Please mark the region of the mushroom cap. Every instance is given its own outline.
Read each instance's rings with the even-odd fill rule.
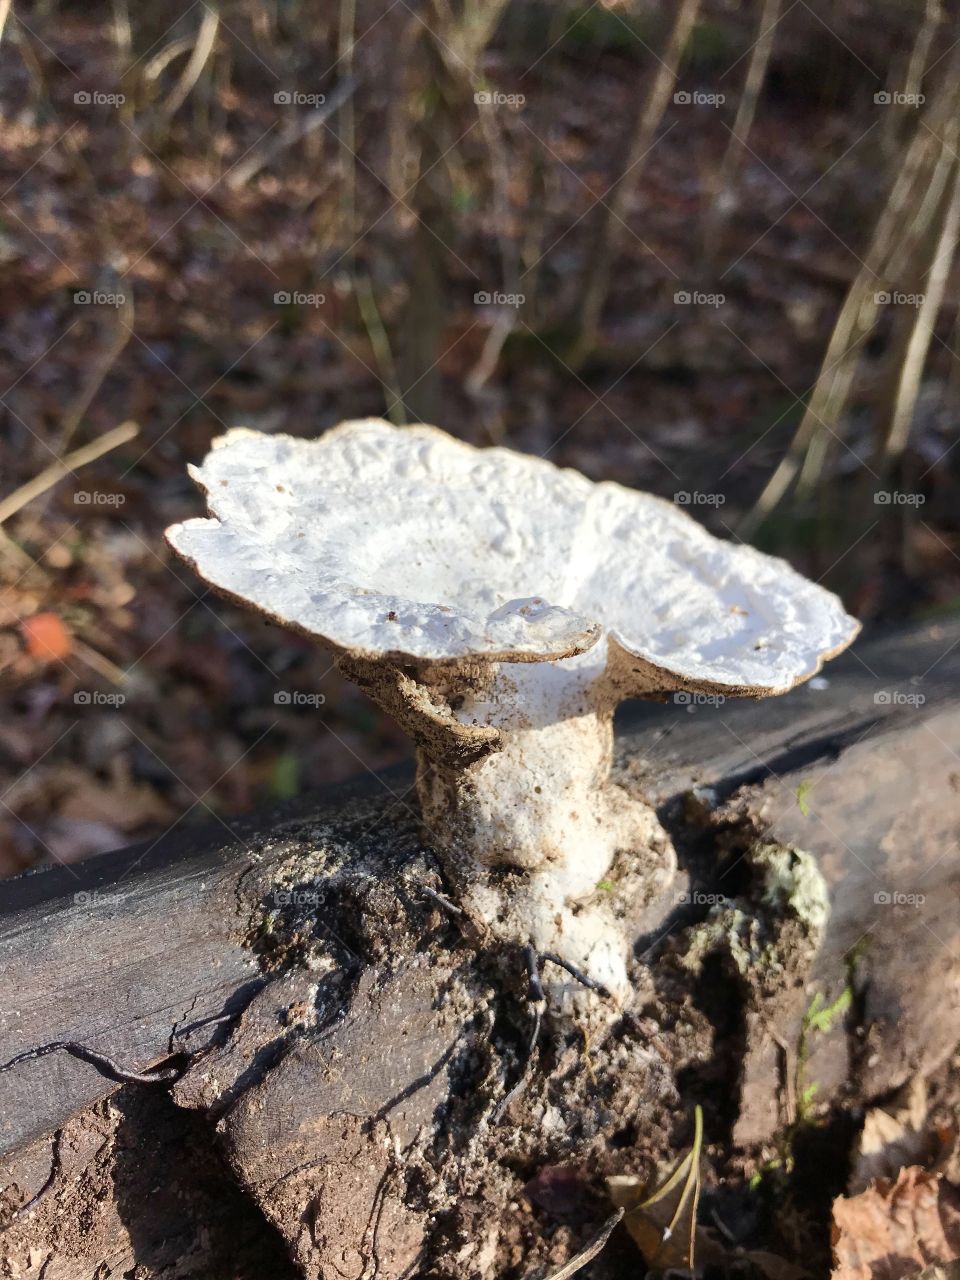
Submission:
[[[346,422],[313,441],[235,428],[213,442],[211,453],[190,473],[205,493],[211,515],[170,526],[167,541],[214,588],[350,657],[418,664],[556,660],[582,653],[607,635],[613,667],[625,693],[692,689],[758,696],[783,692],[810,676],[851,641],[859,629],[837,597],[798,574],[784,561],[714,537],[671,502],[503,448],[476,449],[431,426],[395,427],[378,419]]]

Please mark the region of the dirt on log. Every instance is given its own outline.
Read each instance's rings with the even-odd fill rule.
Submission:
[[[570,1259],[610,1214],[603,1178],[628,1172],[646,1178],[691,1142],[694,1104],[703,1106],[707,1138],[702,1219],[723,1221],[722,1246],[771,1248],[817,1273],[829,1260],[824,1206],[843,1186],[858,1109],[915,1075],[946,1070],[960,1036],[960,920],[956,848],[960,825],[960,624],[864,641],[820,682],[763,705],[644,707],[621,723],[619,778],[656,804],[682,858],[674,911],[655,933],[638,940],[631,971],[636,998],[610,1017],[545,1015],[537,1038],[522,949],[488,945],[437,897],[446,891],[436,860],[422,842],[408,773],[399,772],[242,824],[104,856],[81,866],[32,872],[0,889],[0,1064],[40,1046],[64,1045],[0,1073],[0,1274],[18,1278],[307,1276],[314,1280],[543,1278]],[[792,1237],[764,1217],[748,1181],[789,1146],[796,1176]],[[583,1276],[626,1277],[640,1264],[632,1243],[618,1234]],[[824,927],[808,873],[813,857],[830,886],[830,916]],[[805,1160],[819,1174],[814,1192],[802,1188]]]

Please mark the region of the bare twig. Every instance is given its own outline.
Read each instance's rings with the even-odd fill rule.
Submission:
[[[504,343],[516,324],[516,311],[503,308],[498,311],[493,324],[489,329],[480,353],[474,365],[467,375],[464,384],[469,395],[478,397],[486,384],[495,372]]]
[[[511,223],[509,197],[510,169],[502,134],[496,112],[481,110],[479,114],[481,128],[490,158],[491,180],[504,292],[517,296],[521,294],[517,248],[509,231]],[[479,397],[484,387],[495,372],[504,343],[515,326],[518,316],[516,308],[498,310],[475,364],[464,379],[464,386],[470,396]]]
[[[714,185],[713,200],[707,216],[705,231],[705,248],[708,258],[713,254],[717,232],[727,217],[734,177],[752,127],[760,94],[765,80],[774,40],[775,29],[779,19],[782,0],[763,0],[758,23],[758,35],[752,47],[747,72],[734,123]]]
[[[555,953],[544,952],[540,957],[542,961],[548,961],[562,968],[572,976],[578,983],[604,997],[609,998],[611,993],[604,985],[591,978],[579,968]]]
[[[923,371],[956,249],[960,224],[960,171],[955,170],[952,190],[937,241],[921,305],[917,310],[904,361],[901,367],[896,399],[884,450],[884,462],[888,468],[895,467],[905,451],[918,396]]]
[[[741,537],[749,538],[779,503],[795,479],[815,437],[837,421],[849,397],[860,356],[861,343],[873,327],[879,304],[878,289],[884,284],[892,257],[914,216],[916,193],[929,181],[934,154],[930,132],[918,124],[878,221],[858,272],[845,297],[824,356],[819,375],[799,425],[785,453],[756,502],[737,530]]]
[[[128,0],[113,0],[112,9],[112,23],[114,40],[121,65],[130,59],[131,55],[133,42]]]
[[[450,898],[426,885],[420,886],[422,892],[434,901],[450,914],[457,917],[462,917],[464,913],[462,909],[453,902]]]
[[[132,293],[123,293],[123,301],[117,310],[116,322],[108,344],[97,354],[87,377],[79,392],[65,413],[56,449],[57,454],[62,456],[87,410],[116,361],[125,348],[133,332],[134,318],[134,305]]]
[[[71,643],[72,652],[92,669],[115,685],[120,686],[124,685],[129,678],[127,673],[120,668],[108,658],[74,636]]]
[[[158,79],[161,74],[171,62],[194,47],[195,41],[189,37],[183,37],[170,42],[144,64],[142,78],[145,83],[152,83]]]
[[[349,245],[356,239],[356,159],[355,114],[352,98],[346,98],[340,114],[337,131],[341,146],[341,231]],[[353,79],[354,57],[356,38],[356,0],[341,0],[338,45],[338,62],[343,76],[348,81]]]
[[[950,126],[949,142],[942,142],[930,175],[925,169],[917,180],[922,193],[916,210],[900,228],[890,247],[889,258],[882,270],[889,281],[915,278],[918,272],[925,274],[929,269],[932,250],[929,242],[936,239],[943,216],[945,195],[953,174],[953,147],[956,140],[956,127]],[[849,385],[830,411],[832,418],[826,415],[810,437],[797,484],[798,496],[808,497],[819,481],[833,436],[826,428],[831,422],[839,424],[850,389]],[[888,359],[897,373],[890,386],[898,386],[913,326],[898,326],[894,328]],[[860,358],[859,344],[855,344],[851,366],[854,373]]]
[[[376,300],[372,283],[366,276],[358,272],[354,274],[354,288],[360,313],[378,366],[380,380],[387,394],[387,417],[396,425],[405,425],[407,416],[391,345]]]
[[[624,1216],[625,1210],[620,1208],[606,1220],[601,1228],[582,1250],[561,1268],[550,1276],[547,1280],[567,1280],[581,1270],[600,1254],[608,1242],[614,1230]]]
[[[0,503],[0,524],[2,524],[30,502],[47,491],[67,475],[125,443],[137,435],[140,427],[134,422],[128,421],[52,463],[31,480],[21,486]]]
[[[48,1176],[44,1183],[36,1193],[27,1201],[13,1212],[12,1221],[25,1216],[40,1203],[52,1188],[62,1167],[61,1148],[63,1130],[59,1129],[53,1136],[51,1152],[51,1164]]]
[[[95,1068],[101,1075],[115,1083],[124,1084],[156,1084],[173,1082],[183,1074],[183,1066],[172,1066],[160,1067],[144,1072],[124,1068],[106,1055],[76,1042],[68,1041],[54,1041],[22,1052],[0,1066],[0,1073],[4,1073],[25,1062],[37,1060],[55,1052],[65,1052]]]
[[[494,1109],[491,1117],[493,1122],[497,1123],[511,1104],[522,1092],[526,1084],[540,1031],[544,1004],[542,1000],[531,1001],[532,1015],[532,1023],[528,1043],[526,1047],[519,1077],[513,1086],[497,1105]]]
[[[902,88],[905,99],[912,100],[922,91],[923,79],[926,72],[931,46],[938,27],[943,18],[942,0],[926,0],[923,16],[909,60]]]
[[[160,114],[163,119],[168,121],[176,114],[196,85],[214,49],[220,21],[219,12],[210,0],[205,0],[203,7],[203,15],[197,36],[189,59],[177,83],[160,108]]]
[[[281,135],[273,138],[261,147],[254,150],[246,160],[233,168],[225,180],[227,186],[232,190],[238,190],[288,148],[322,126],[337,109],[352,96],[356,88],[355,79],[344,79],[320,106],[305,114]]]
[[[581,969],[554,953],[538,953],[531,942],[524,946],[523,951],[528,983],[527,1000],[533,1011],[533,1022],[529,1041],[518,1078],[514,1085],[493,1110],[492,1119],[496,1123],[525,1086],[539,1035],[543,1013],[547,1002],[539,971],[543,962],[548,961],[561,967],[586,988],[606,997],[610,994],[607,989],[584,973]]]
[[[645,99],[641,99],[622,170],[607,194],[600,217],[600,223],[583,276],[584,285],[579,292],[579,331],[571,359],[574,366],[582,361],[595,344],[600,317],[608,295],[614,261],[621,245],[630,203],[643,165],[674,89],[680,64],[699,12],[700,0],[681,0],[666,47],[660,59],[653,83]]]

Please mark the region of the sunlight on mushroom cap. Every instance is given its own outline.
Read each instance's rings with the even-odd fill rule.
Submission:
[[[166,531],[170,543],[212,586],[337,649],[360,656],[447,662],[462,660],[535,661],[569,656],[590,648],[607,631],[623,679],[649,689],[651,668],[661,676],[661,688],[712,687],[737,692],[781,692],[805,678],[852,639],[858,629],[835,596],[803,578],[782,561],[713,537],[683,511],[660,499],[505,449],[475,449],[430,426],[398,428],[377,420],[349,422],[313,441],[235,429],[219,439],[193,477],[206,492],[211,518],[189,520]]]

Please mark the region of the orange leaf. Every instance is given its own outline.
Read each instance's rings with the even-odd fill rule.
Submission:
[[[71,651],[71,638],[60,617],[53,613],[39,613],[23,622],[22,626],[28,654],[39,661],[52,661],[66,658]]]
[[[879,1178],[858,1196],[834,1200],[832,1236],[835,1266],[831,1280],[905,1280],[933,1262],[944,1263],[960,1258],[960,1191],[937,1174],[928,1173],[915,1165],[900,1170],[896,1180]]]

